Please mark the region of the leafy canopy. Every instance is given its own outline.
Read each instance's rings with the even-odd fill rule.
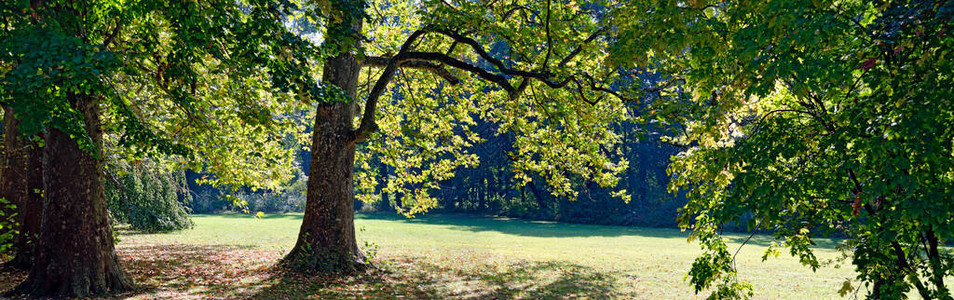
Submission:
[[[813,270],[824,264],[812,254],[813,237],[820,233],[843,232],[849,236],[843,248],[854,264],[871,298],[901,298],[911,289],[926,298],[950,298],[942,279],[951,275],[954,262],[951,251],[938,246],[954,238],[954,129],[954,73],[952,67],[954,4],[949,1],[630,1],[616,12],[621,37],[614,45],[612,60],[618,64],[651,67],[681,83],[668,90],[669,100],[655,103],[656,121],[673,124],[670,139],[687,147],[673,161],[671,190],[686,193],[690,200],[678,220],[702,242],[703,252],[687,275],[698,292],[712,287],[713,297],[739,297],[751,295],[751,286],[737,278],[733,255],[719,234],[723,223],[746,222],[750,229],[770,230],[778,242],[766,250],[766,259],[783,247]],[[842,293],[855,289],[846,281]]]
[[[83,149],[100,155],[113,153],[130,157],[176,155],[175,164],[216,174],[209,182],[219,184],[247,184],[253,187],[274,187],[291,176],[290,152],[281,146],[281,136],[304,130],[290,116],[304,105],[290,93],[312,81],[314,73],[309,66],[319,52],[280,22],[295,10],[294,6],[267,1],[131,1],[88,0],[84,1],[6,1],[2,6],[4,29],[0,37],[2,69],[0,76],[0,103],[14,108],[24,134],[35,135],[51,127],[71,134]],[[102,107],[108,153],[103,152],[82,128],[82,116],[70,102],[70,95],[88,95]]]
[[[365,106],[365,113],[356,120],[359,129],[375,128],[358,153],[357,187],[363,200],[373,201],[380,192],[404,195],[398,210],[410,216],[438,205],[430,191],[440,188],[439,183],[460,168],[477,166],[479,158],[470,150],[485,140],[473,131],[478,119],[495,124],[499,133],[510,132],[516,136],[515,149],[510,154],[516,174],[525,184],[534,173],[546,178],[554,195],[575,198],[584,183],[591,182],[608,187],[617,184],[617,174],[626,168],[626,160],[608,155],[618,152],[619,135],[610,129],[615,124],[633,120],[625,104],[632,100],[614,84],[624,75],[618,70],[605,68],[606,46],[610,40],[608,9],[616,2],[488,1],[389,1],[368,2],[366,22],[359,36],[365,40],[355,52],[364,65],[356,104]],[[394,171],[394,176],[381,184],[371,163],[374,157]],[[616,194],[625,199],[625,190]]]

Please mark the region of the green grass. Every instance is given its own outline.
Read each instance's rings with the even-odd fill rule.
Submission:
[[[476,217],[460,215],[433,215],[410,219],[385,214],[359,215],[356,221],[359,244],[369,243],[368,251],[380,269],[353,277],[313,277],[281,272],[271,266],[294,244],[302,215],[270,215],[260,220],[248,215],[194,215],[195,228],[170,234],[121,234],[118,251],[127,268],[144,289],[128,295],[136,298],[217,296],[263,298],[337,297],[482,298],[684,298],[697,297],[683,278],[699,249],[697,244],[687,242],[686,234],[677,230],[570,224]],[[742,277],[754,283],[757,298],[838,298],[837,290],[846,279],[854,277],[850,266],[826,267],[814,273],[786,254],[762,263],[761,257],[770,237],[756,235],[737,256]],[[835,258],[838,254],[833,248],[836,241],[821,239],[817,253],[820,259]],[[733,251],[747,235],[731,235]]]

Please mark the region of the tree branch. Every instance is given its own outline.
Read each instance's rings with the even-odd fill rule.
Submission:
[[[918,278],[916,270],[908,263],[905,252],[902,248],[899,242],[895,240],[891,242],[892,249],[893,249],[897,258],[897,262],[899,269],[903,272],[907,273],[908,280],[914,285],[921,296],[925,299],[932,299],[930,293],[920,280]]]
[[[584,101],[591,103],[583,94],[582,85],[576,75],[569,76],[561,81],[553,81],[554,74],[550,73],[545,64],[541,71],[528,71],[511,68],[498,59],[489,54],[478,41],[451,30],[425,28],[414,32],[408,37],[397,54],[392,57],[368,57],[361,63],[365,66],[384,67],[385,69],[372,88],[366,101],[360,125],[353,133],[353,141],[357,143],[365,140],[377,127],[374,120],[374,114],[378,100],[399,68],[415,68],[429,71],[447,80],[453,85],[460,81],[444,68],[444,65],[468,72],[480,78],[494,83],[507,92],[511,99],[517,98],[529,85],[531,79],[539,81],[554,89],[562,88],[571,82],[575,82]],[[458,43],[470,46],[475,54],[495,67],[499,73],[489,71],[475,65],[450,56],[451,52],[446,54],[437,52],[421,52],[411,51],[412,44],[426,33],[437,33],[448,37],[454,40],[450,52]],[[558,63],[561,68],[581,53],[584,45],[591,42],[608,29],[605,25],[593,33]],[[519,77],[523,79],[516,88],[510,81],[508,77]],[[608,92],[620,97],[620,95],[607,89],[593,89],[604,93]],[[548,48],[553,47],[548,41]]]
[[[558,68],[562,68],[572,60],[577,55],[581,52],[584,45],[588,44],[604,33],[604,32],[610,28],[606,26],[600,28],[595,31],[588,37],[569,54],[562,60],[558,63]]]
[[[490,72],[463,62],[455,62],[455,64],[445,63],[454,67],[463,69],[470,72],[474,73],[483,78],[493,81],[508,91],[513,98],[513,93],[522,89],[509,89],[505,86],[513,87],[510,83],[503,84],[508,78],[501,75],[517,77],[522,77],[526,79],[534,79],[543,83],[552,88],[557,89],[565,87],[567,84],[577,79],[572,75],[560,81],[553,81],[554,76],[545,65],[542,71],[530,71],[520,70],[508,67],[500,60],[489,54],[478,41],[451,30],[446,30],[439,29],[431,31],[451,38],[454,42],[470,46],[475,54],[495,67],[502,75],[489,73]],[[569,54],[559,62],[558,67],[562,68],[576,57],[582,50],[584,45],[590,43],[605,32],[609,28],[604,26],[595,31],[589,36]],[[440,57],[432,56],[431,59],[445,59],[457,60],[451,57]],[[489,74],[498,77],[491,80]],[[548,48],[553,46],[548,42]]]
[[[516,93],[516,90],[504,76],[497,74],[491,73],[481,68],[444,54],[436,52],[408,52],[403,55],[403,59],[430,61],[437,61],[449,66],[471,73],[481,78],[495,83],[510,94]]]
[[[122,27],[122,25],[118,23],[121,21],[117,21],[116,24],[113,29],[109,34],[104,40],[103,44],[103,48],[105,49],[109,48],[114,41],[115,39],[119,34]]]
[[[548,65],[552,52],[552,39],[550,27],[551,7],[551,0],[548,0],[546,8],[547,8],[545,23],[546,34],[547,44],[547,51],[544,59],[543,66],[542,70],[547,70]]]
[[[353,131],[352,141],[356,143],[364,141],[372,133],[378,129],[374,119],[378,100],[383,93],[388,84],[392,80],[402,61],[403,57],[410,49],[412,44],[427,32],[422,30],[417,30],[406,39],[397,55],[389,59],[387,66],[372,88],[366,101],[361,121],[359,127]]]
[[[426,61],[414,60],[405,60],[400,63],[398,67],[402,69],[415,69],[427,71],[442,78],[452,85],[455,85],[459,84],[461,80],[452,74],[442,65]],[[368,56],[362,62],[362,66],[375,67],[387,67],[388,63],[394,57],[386,57]]]

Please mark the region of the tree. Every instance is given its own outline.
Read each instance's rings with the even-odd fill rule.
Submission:
[[[289,8],[266,1],[239,3],[232,1],[135,1],[98,1],[20,1],[1,5],[3,27],[0,56],[3,66],[0,101],[20,123],[17,129],[25,136],[43,135],[43,198],[39,236],[29,277],[12,292],[40,296],[64,296],[79,297],[131,289],[134,285],[118,265],[106,211],[103,160],[109,150],[136,156],[178,155],[177,164],[215,173],[212,183],[247,183],[257,187],[268,187],[290,177],[290,165],[280,162],[287,155],[269,136],[292,127],[280,117],[297,106],[282,92],[304,72],[286,62],[308,59],[306,55],[284,50],[303,41],[276,22]],[[115,138],[118,149],[105,149],[103,139]]]
[[[16,117],[13,109],[8,108],[4,110],[4,143],[2,179],[0,195],[12,204],[15,209],[5,211],[5,216],[15,216],[9,221],[16,222],[16,226],[10,227],[14,232],[10,232],[13,238],[13,244],[14,258],[6,265],[20,269],[28,269],[32,264],[34,249],[36,242],[36,238],[40,228],[39,212],[41,208],[42,172],[42,152],[37,143],[20,134]]]
[[[324,9],[324,47],[336,50],[323,64],[323,86],[315,118],[305,216],[297,242],[282,264],[298,269],[349,272],[367,267],[355,241],[353,220],[354,176],[363,197],[378,191],[401,195],[399,211],[409,215],[426,211],[438,203],[428,192],[459,167],[476,165],[477,158],[463,149],[481,139],[468,129],[476,116],[493,122],[516,135],[515,171],[525,184],[533,173],[546,178],[557,196],[575,197],[574,182],[595,182],[603,187],[616,184],[615,174],[626,168],[626,161],[606,158],[620,138],[606,127],[627,117],[624,102],[632,100],[608,85],[619,75],[617,70],[601,68],[609,28],[603,15],[612,3],[552,3],[548,1],[475,2],[437,1],[412,2],[382,1],[367,6],[363,1],[316,1],[313,6]],[[377,155],[397,173],[383,189],[378,189],[369,155]],[[360,174],[354,175],[356,144],[363,143],[357,162]],[[505,50],[498,56],[489,54],[494,46]],[[354,121],[357,107],[362,107],[356,128]]]
[[[167,170],[157,159],[146,159],[126,162],[115,159],[108,159],[108,182],[106,190],[108,208],[111,222],[115,224],[128,224],[133,229],[144,232],[167,232],[184,229],[191,228],[193,224],[186,206],[191,201],[192,197],[185,181],[184,170]]]
[[[813,254],[814,237],[821,233],[840,232],[849,236],[841,249],[847,252],[871,298],[903,298],[911,290],[926,299],[951,297],[943,278],[952,274],[954,255],[940,246],[954,238],[954,196],[954,160],[951,156],[954,118],[952,62],[954,3],[947,1],[672,1],[636,1],[619,10],[621,38],[617,44],[614,59],[618,64],[653,66],[679,83],[668,91],[669,100],[656,102],[657,121],[686,125],[672,132],[671,140],[688,147],[673,160],[671,189],[687,193],[690,200],[678,220],[704,247],[688,275],[697,292],[711,287],[715,297],[750,297],[751,286],[737,278],[734,256],[719,233],[723,223],[740,222],[743,215],[752,216],[748,228],[769,230],[777,241],[767,249],[765,259],[784,247],[814,271],[824,263]],[[842,294],[855,289],[850,281],[843,284]]]

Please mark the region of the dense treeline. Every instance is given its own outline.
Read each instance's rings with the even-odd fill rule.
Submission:
[[[625,189],[631,197],[628,203],[612,195],[613,190],[600,187],[592,183],[580,183],[580,194],[576,199],[552,194],[546,182],[537,176],[524,184],[513,176],[511,154],[514,150],[512,134],[493,135],[496,130],[491,124],[478,124],[476,131],[489,138],[474,146],[474,153],[481,157],[480,165],[460,170],[454,178],[439,182],[440,188],[432,192],[440,203],[435,211],[496,215],[521,218],[583,223],[645,226],[676,226],[677,209],[685,202],[667,192],[668,177],[666,173],[668,157],[677,153],[678,148],[658,141],[658,137],[640,135],[636,124],[625,124],[617,128],[623,138],[617,155],[629,161],[627,168],[620,175],[619,189]],[[381,193],[376,202],[369,204],[375,209],[392,212],[398,205],[402,195]],[[376,164],[383,182],[395,174],[388,172],[386,165]]]
[[[593,184],[580,184],[584,188],[576,199],[552,195],[546,182],[539,178],[522,185],[513,176],[509,152],[513,151],[513,137],[509,134],[493,134],[497,130],[492,124],[480,123],[475,131],[489,138],[473,146],[473,152],[481,157],[480,165],[460,170],[455,177],[439,182],[440,188],[431,192],[440,203],[433,211],[490,215],[581,223],[666,227],[676,227],[677,208],[683,205],[686,201],[667,192],[668,177],[666,173],[667,162],[670,156],[676,154],[680,148],[659,141],[658,136],[642,135],[635,124],[625,124],[617,128],[623,137],[619,155],[631,162],[621,176],[619,187],[628,191],[631,196],[630,202],[623,201],[611,195],[612,191]],[[183,202],[192,213],[251,212],[279,213],[286,212],[302,212],[304,208],[306,175],[309,153],[302,150],[294,159],[299,167],[293,180],[277,189],[253,191],[247,188],[231,189],[220,189],[194,183],[203,176],[192,172],[187,172],[189,190],[193,196],[191,201]],[[369,204],[357,200],[355,207],[359,210],[388,213],[394,213],[403,195],[379,191]],[[372,159],[371,166],[378,169],[379,181],[384,182],[396,175],[377,159]],[[229,196],[240,200],[238,206]]]
[[[467,149],[481,158],[477,165],[459,170],[454,177],[439,182],[439,188],[429,191],[439,202],[431,211],[442,212],[467,213],[580,223],[664,227],[676,227],[677,209],[686,201],[667,192],[668,178],[666,170],[670,156],[677,154],[681,148],[661,141],[658,125],[632,122],[617,125],[612,129],[620,134],[621,141],[612,155],[630,162],[621,174],[617,188],[604,188],[592,182],[580,182],[576,184],[580,193],[575,199],[554,195],[548,183],[537,175],[525,184],[514,176],[512,155],[515,139],[512,133],[497,133],[499,128],[492,123],[478,121],[472,132],[486,138]],[[188,195],[182,195],[182,203],[192,214],[258,212],[272,213],[303,212],[310,152],[296,143],[286,143],[285,147],[298,152],[290,159],[295,167],[292,180],[274,189],[253,189],[246,187],[214,187],[196,182],[211,175],[185,171],[185,185],[177,185],[188,189]],[[371,156],[369,164],[381,184],[367,203],[356,199],[355,206],[357,210],[397,214],[403,194],[383,192],[382,187],[396,175],[392,167],[382,163],[379,156]],[[631,199],[625,202],[611,194],[618,189],[626,190]],[[646,95],[647,101],[651,102],[653,95]],[[633,110],[643,109],[634,105]],[[356,192],[361,193],[358,185]]]

